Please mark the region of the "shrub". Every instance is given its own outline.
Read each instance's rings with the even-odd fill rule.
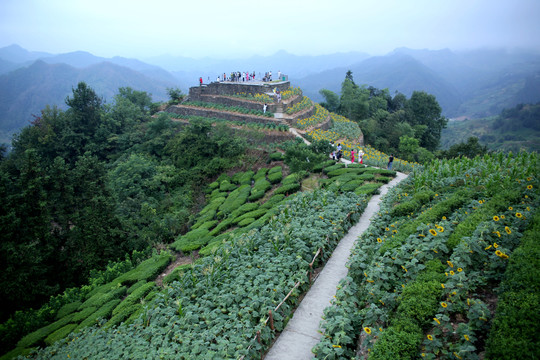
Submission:
[[[117,314],[124,309],[137,303],[151,291],[155,288],[155,282],[149,282],[144,285],[140,287],[131,294],[126,297],[121,303],[112,310],[112,314],[113,316]]]
[[[218,189],[220,186],[219,182],[215,181],[211,183],[208,186],[209,189],[212,190]]]
[[[77,324],[69,324],[57,330],[45,338],[45,344],[50,345],[57,341],[62,339],[69,335],[77,326]]]
[[[330,166],[324,167],[323,172],[325,174],[327,174],[335,170],[341,169],[345,167],[346,166],[342,163],[335,163],[334,165]]]
[[[145,280],[140,280],[127,289],[127,294],[129,295],[138,288],[148,282]]]
[[[233,184],[228,180],[223,180],[221,183],[219,188],[221,192],[226,192],[231,191],[237,188],[238,187],[234,184]]]
[[[390,182],[392,179],[391,177],[381,176],[377,178],[376,181],[379,182],[386,184]]]
[[[180,276],[190,267],[191,267],[191,264],[184,264],[177,267],[169,274],[163,278],[163,283],[166,284],[170,283],[174,281],[179,280]],[[216,242],[213,240],[206,246],[208,246]],[[198,253],[200,254],[202,250]]]
[[[422,332],[418,325],[411,323],[406,324],[400,324],[397,326],[391,326],[383,332],[379,339],[375,344],[369,360],[384,360],[407,359],[412,359],[417,357],[418,344],[422,341]]]
[[[276,184],[282,181],[282,172],[280,171],[278,172],[269,173],[267,177],[269,182],[272,184]]]
[[[106,328],[108,328],[113,326],[118,325],[123,322],[139,309],[141,306],[140,304],[136,304],[124,309],[115,315],[110,318],[104,326]]]
[[[118,287],[118,285],[115,289],[110,291],[106,293],[98,293],[89,298],[81,305],[80,310],[83,310],[89,308],[94,308],[94,310],[102,306],[111,300],[120,298],[124,296],[128,289],[124,286]]]
[[[55,331],[61,328],[70,323],[73,317],[73,313],[69,315],[64,317],[57,321],[39,329],[23,337],[17,344],[17,348],[27,348],[33,345],[41,345],[43,340],[49,335]]]
[[[417,193],[413,195],[414,199],[416,200],[422,205],[429,203],[434,197],[435,196],[435,192],[431,190],[426,190],[418,192]]]
[[[57,320],[75,312],[75,311],[79,309],[82,304],[82,302],[78,301],[70,303],[69,303],[62,306],[58,311],[56,317]]]
[[[220,216],[226,215],[231,213],[245,203],[251,191],[251,187],[248,185],[241,185],[239,188],[230,193],[227,198],[219,208],[218,218]]]
[[[139,264],[136,268],[120,276],[113,281],[113,283],[118,284],[132,284],[140,280],[154,280],[167,266],[173,258],[171,254],[163,251],[160,255],[155,255]]]
[[[395,206],[391,211],[391,216],[395,217],[406,216],[414,212],[421,207],[421,204],[416,200],[410,200],[412,201],[403,202]]]
[[[258,210],[251,211],[240,216],[232,220],[232,223],[241,225],[240,224],[244,219],[248,218],[252,218],[256,219],[264,215],[267,211],[266,209],[256,209]]]
[[[268,171],[268,169],[266,168],[262,168],[257,171],[257,172],[253,177],[255,181],[256,181],[262,178],[265,178]]]
[[[184,235],[180,235],[174,243],[169,246],[178,251],[186,252],[195,250],[202,246],[207,244],[211,238],[209,235],[210,229],[200,227],[196,229],[189,232]]]
[[[285,197],[285,195],[283,194],[276,194],[274,193],[272,197],[269,199],[262,205],[261,206],[262,209],[269,209],[275,206],[281,202]]]
[[[358,195],[372,195],[378,193],[378,190],[381,185],[382,184],[374,184],[371,183],[360,186],[354,192]]]
[[[238,224],[240,227],[244,227],[250,224],[256,220],[253,218],[246,218],[244,219]]]
[[[280,161],[284,159],[284,157],[282,153],[280,152],[275,152],[269,155],[269,160],[272,161]]]
[[[361,180],[353,180],[349,181],[340,186],[339,190],[343,192],[348,192],[353,191],[363,184],[363,181]]]
[[[298,183],[294,183],[292,184],[284,185],[278,188],[274,191],[274,194],[290,194],[300,190],[301,185]]]
[[[282,170],[282,166],[278,166],[280,165],[276,166],[275,166],[268,170],[268,174],[270,174],[278,172],[280,172],[281,174]]]
[[[97,307],[93,306],[89,307],[87,307],[76,313],[74,313],[74,315],[72,319],[72,322],[77,323],[79,323],[85,319],[97,310]]]
[[[80,323],[74,331],[80,330],[86,327],[95,325],[99,318],[105,318],[105,319],[110,317],[113,310],[115,308],[121,303],[121,299],[114,299],[107,303]]]

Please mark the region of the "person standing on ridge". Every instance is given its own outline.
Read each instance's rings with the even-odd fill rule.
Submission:
[[[200,76],[199,83],[200,81],[200,86],[202,86],[203,82],[202,76],[201,78]]]
[[[393,154],[391,154],[389,158],[389,163],[388,161],[387,169],[390,170],[392,169],[393,160],[394,160]]]
[[[351,151],[351,163],[354,163],[355,159],[355,153],[353,148]]]

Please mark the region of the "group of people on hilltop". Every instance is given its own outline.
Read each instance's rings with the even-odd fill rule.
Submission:
[[[247,82],[256,80],[256,71],[250,72],[242,72],[238,71],[236,72],[231,72],[228,77],[225,72],[217,77],[216,80],[218,82]],[[262,81],[267,82],[272,81],[272,72],[270,71],[265,73],[263,77],[262,76]],[[200,86],[204,85],[203,84],[203,79],[201,76],[199,79]],[[278,78],[281,78],[281,73],[282,72],[278,71]],[[210,83],[210,78],[208,78],[208,83]],[[259,78],[261,77],[261,73],[259,73]]]
[[[334,141],[331,141],[330,144],[335,150],[333,149],[330,155],[332,159],[339,162],[343,156],[342,147],[342,146],[339,142],[336,148]],[[387,169],[391,171],[394,159],[393,153],[389,156],[389,160],[387,165]],[[358,150],[358,162],[359,164],[363,164],[363,159],[364,153],[360,150]],[[351,163],[355,163],[355,151],[353,148],[351,151]]]

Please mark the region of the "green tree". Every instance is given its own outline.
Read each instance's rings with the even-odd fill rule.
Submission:
[[[489,152],[487,146],[482,146],[479,142],[478,137],[469,137],[467,141],[452,145],[449,150],[441,152],[441,156],[445,158],[453,158],[462,156],[469,158],[473,158],[479,155],[483,155]]]
[[[411,112],[410,121],[413,126],[420,125],[426,125],[426,129],[419,138],[420,142],[420,146],[424,147],[432,152],[438,147],[442,129],[445,128],[448,120],[441,115],[442,110],[435,97],[435,96],[422,91],[414,91],[408,102],[408,110]]]
[[[319,104],[331,112],[337,113],[339,109],[340,105],[340,99],[338,95],[332,91],[326,89],[322,89],[318,92],[324,97],[325,101]]]
[[[415,138],[404,135],[400,137],[399,148],[400,154],[401,152],[401,157],[408,160],[408,161],[412,161],[413,157],[413,154],[415,154],[419,147],[419,140]]]
[[[359,121],[367,116],[369,108],[368,102],[369,92],[365,89],[358,87],[353,80],[352,72],[349,70],[346,75],[345,79],[342,84],[339,104],[339,113],[344,116],[354,121]]]

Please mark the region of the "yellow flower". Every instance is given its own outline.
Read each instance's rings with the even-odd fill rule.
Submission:
[[[381,238],[377,238],[377,242],[380,243],[382,243],[382,239]]]
[[[494,248],[498,248],[499,245],[496,243],[494,243],[493,246]]]
[[[444,290],[445,286],[445,285],[441,283],[441,286]]]
[[[364,327],[364,330],[368,335],[371,334],[372,331],[371,330],[369,327]]]
[[[392,230],[393,233],[397,233],[399,231],[396,230]]]
[[[339,345],[332,345],[333,348],[341,348],[341,346]]]
[[[499,217],[497,216],[493,216],[493,220],[495,221],[499,221]]]
[[[444,216],[443,215],[442,220],[446,220],[448,219]]]
[[[500,232],[498,231],[493,232],[500,238],[501,236]]]
[[[495,253],[496,255],[500,257],[502,254],[503,253],[499,250],[498,249]]]
[[[387,226],[385,229],[386,231],[390,231],[390,230]]]
[[[438,251],[434,249],[433,250],[432,248],[433,252],[438,253]]]
[[[324,220],[324,217],[320,216],[318,217],[322,220]]]
[[[453,275],[455,274],[454,271],[450,271],[450,275],[454,276]]]
[[[508,210],[512,211],[513,209],[513,207],[509,207]]]
[[[505,215],[501,215],[500,217],[501,219],[505,219]]]
[[[511,229],[507,226],[506,225],[505,230],[507,233],[507,234],[511,234]]]
[[[486,247],[485,250],[489,250],[492,246],[493,245],[490,245]]]
[[[444,308],[448,307],[447,306],[447,303],[445,302],[441,302],[440,305]]]
[[[516,217],[521,218],[522,216],[522,214],[518,212],[514,215],[516,215]]]
[[[428,334],[427,337],[428,340],[432,341],[433,340],[433,336],[430,334]]]
[[[462,272],[464,270],[462,268],[458,268],[457,270],[458,272]]]
[[[464,337],[466,341],[469,341],[470,340],[468,335],[466,334],[465,333]]]
[[[429,231],[431,235],[436,236],[437,234],[437,233],[434,229],[430,229]]]
[[[528,189],[530,190],[533,189],[533,185],[528,185],[527,188]]]
[[[455,358],[462,359],[456,352],[455,352],[452,353],[457,357]]]
[[[454,266],[452,262],[448,260],[447,263],[452,269],[453,267]]]
[[[401,264],[402,269],[406,272],[408,272],[406,268],[402,265]]]
[[[438,318],[433,318],[434,321],[439,325],[440,325],[440,320],[439,322]]]

